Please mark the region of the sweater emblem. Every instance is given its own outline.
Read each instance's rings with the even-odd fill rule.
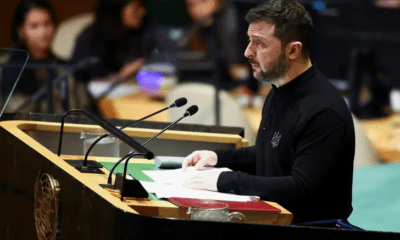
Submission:
[[[281,138],[281,136],[279,132],[275,132],[271,142],[273,147],[273,148],[277,147]]]

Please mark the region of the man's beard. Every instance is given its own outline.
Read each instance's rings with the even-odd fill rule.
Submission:
[[[260,66],[261,71],[259,76],[256,76],[256,79],[260,81],[264,81],[269,83],[273,83],[280,79],[286,72],[288,68],[288,65],[285,58],[285,53],[283,50],[278,57],[278,59],[274,62],[269,65],[266,71],[263,71]]]

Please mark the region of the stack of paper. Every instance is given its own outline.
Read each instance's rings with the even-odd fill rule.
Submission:
[[[189,167],[185,173],[181,169],[158,171],[142,171],[156,182],[149,182],[141,181],[142,186],[149,192],[155,193],[158,198],[163,198],[178,197],[185,198],[208,199],[218,200],[233,201],[250,201],[256,197],[250,196],[243,196],[234,194],[222,193],[204,190],[189,189],[183,186],[184,182],[193,175],[199,173],[193,167]],[[204,168],[199,171],[231,171],[230,169],[226,168]]]

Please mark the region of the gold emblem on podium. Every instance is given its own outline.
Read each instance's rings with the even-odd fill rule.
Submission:
[[[37,235],[39,240],[52,240],[56,239],[58,220],[58,194],[60,190],[59,185],[57,180],[50,175],[46,173],[39,173],[35,183],[34,204],[34,211],[35,223]]]

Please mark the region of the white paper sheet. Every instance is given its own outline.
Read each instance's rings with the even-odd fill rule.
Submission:
[[[176,185],[183,185],[183,181],[184,182],[189,178],[195,174],[200,171],[232,171],[228,168],[220,168],[206,167],[201,170],[197,171],[196,171],[194,167],[188,167],[186,172],[183,172],[181,168],[179,169],[170,170],[156,171],[158,170],[152,171],[143,171],[143,173],[147,175],[155,181],[155,182],[160,183]]]
[[[131,95],[132,95],[139,91],[139,87],[135,85],[129,84],[121,84],[117,86],[106,96],[113,98],[126,96]],[[89,92],[96,98],[100,96],[105,91],[111,87],[111,82],[102,81],[98,80],[100,81],[90,81],[87,87]]]
[[[194,167],[189,167],[186,172],[182,172],[182,169],[169,170],[159,171],[142,171],[156,182],[149,182],[141,181],[142,186],[149,192],[155,193],[158,198],[180,197],[183,198],[210,199],[216,200],[235,201],[250,201],[255,197],[251,196],[245,196],[233,194],[216,192],[204,190],[189,189],[183,186],[182,187],[183,182],[191,176],[197,173],[194,169]],[[204,168],[199,171],[231,171],[230,169],[226,168]]]

